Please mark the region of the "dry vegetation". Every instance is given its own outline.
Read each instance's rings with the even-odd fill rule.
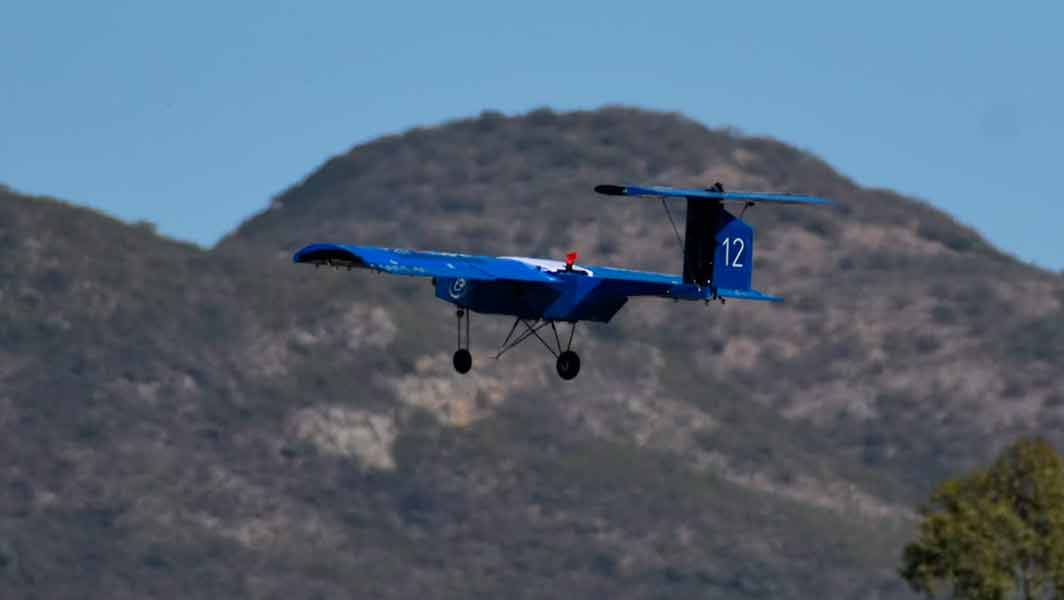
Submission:
[[[608,109],[561,115],[543,109],[515,119],[493,114],[376,140],[332,159],[209,252],[176,243],[86,210],[0,190],[0,522],[0,587],[19,597],[494,597],[905,597],[893,573],[914,505],[938,478],[985,459],[1019,433],[1039,432],[1060,445],[1063,419],[1064,279],[1015,262],[936,210],[886,191],[861,189],[812,156],[770,140],[711,130],[677,115]],[[784,306],[630,303],[610,327],[585,327],[578,338],[585,371],[569,386],[553,377],[551,362],[530,345],[495,363],[487,350],[505,334],[503,319],[473,320],[474,375],[458,378],[448,367],[454,317],[423,281],[297,268],[289,262],[290,251],[309,241],[326,240],[490,253],[556,256],[575,248],[587,262],[676,271],[680,260],[673,235],[656,204],[596,197],[589,190],[599,182],[711,183],[718,178],[730,187],[817,193],[840,201],[836,211],[755,209],[749,218],[758,228],[756,287],[788,297]]]

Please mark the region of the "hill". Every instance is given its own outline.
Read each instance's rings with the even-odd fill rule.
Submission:
[[[333,158],[208,252],[160,238],[151,231],[55,201],[0,191],[0,425],[7,483],[0,491],[0,581],[22,597],[348,597],[353,593],[383,598],[496,596],[905,597],[892,571],[914,507],[935,480],[984,458],[1015,435],[1037,431],[1061,444],[1064,280],[1012,260],[939,211],[887,191],[862,189],[814,157],[774,141],[706,128],[678,115],[611,108],[561,115],[545,109],[511,119],[495,113],[379,139]],[[783,306],[630,303],[609,327],[584,327],[577,342],[586,361],[579,379],[565,385],[536,347],[522,347],[495,365],[486,355],[505,333],[503,319],[473,319],[474,374],[460,378],[449,369],[454,317],[423,282],[294,267],[289,252],[308,241],[327,240],[488,253],[557,256],[575,248],[587,262],[677,271],[680,256],[671,230],[655,204],[593,196],[595,183],[632,181],[703,185],[718,180],[730,187],[812,192],[839,200],[837,211],[755,209],[748,215],[759,231],[757,286],[789,298]]]
[[[1064,344],[1062,278],[1020,263],[991,247],[974,232],[927,205],[886,191],[861,189],[811,155],[772,141],[712,130],[680,116],[615,108],[559,115],[545,109],[511,120],[492,114],[378,140],[337,157],[273,201],[270,209],[245,223],[219,246],[222,254],[288,253],[309,240],[336,240],[404,247],[437,248],[502,255],[515,253],[557,257],[574,248],[587,263],[628,265],[677,273],[680,262],[677,242],[655,203],[595,196],[589,188],[597,182],[629,181],[700,185],[719,180],[732,189],[770,189],[814,193],[838,200],[839,209],[755,208],[747,217],[758,229],[756,285],[789,299],[783,307],[738,305],[719,310],[649,301],[621,312],[617,337],[667,353],[663,374],[691,373],[696,382],[725,381],[744,398],[814,428],[860,461],[901,466],[920,485],[988,455],[987,432],[1000,441],[1033,428],[1055,436],[1059,422],[1058,367]],[[426,300],[423,320],[451,325],[446,308]],[[360,280],[359,290],[412,284]],[[604,362],[591,357],[589,367],[607,369]]]

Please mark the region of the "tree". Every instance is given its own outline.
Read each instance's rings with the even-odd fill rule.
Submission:
[[[1064,598],[1064,459],[1041,438],[1022,439],[1005,449],[991,466],[939,485],[927,506],[920,510],[922,518],[916,540],[905,548],[899,573],[913,589],[930,597],[941,596],[983,600]]]

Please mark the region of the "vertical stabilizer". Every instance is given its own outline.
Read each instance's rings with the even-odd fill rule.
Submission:
[[[725,209],[720,202],[688,199],[684,254],[683,277],[685,283],[705,287],[741,290],[750,289],[752,276],[753,256],[753,229]]]

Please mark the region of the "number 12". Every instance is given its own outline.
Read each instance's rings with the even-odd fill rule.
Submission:
[[[725,250],[725,265],[734,268],[742,268],[745,266],[739,261],[745,248],[745,241],[741,238],[725,238],[722,243]],[[734,258],[731,257],[731,251],[734,246],[735,252]]]

